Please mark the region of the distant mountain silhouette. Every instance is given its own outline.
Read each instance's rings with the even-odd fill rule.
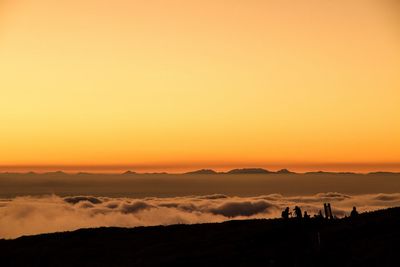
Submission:
[[[400,173],[398,172],[387,172],[380,171],[376,172],[371,172],[367,174],[369,175],[396,175]]]
[[[261,168],[243,168],[241,169],[234,169],[227,172],[225,173],[228,174],[266,174],[273,173],[269,171]]]
[[[332,172],[320,171],[317,171],[313,172],[307,172],[303,174],[313,174],[322,175],[326,174],[333,175],[352,175],[357,174],[359,173],[349,172]]]
[[[211,169],[200,169],[202,170],[198,170],[185,173],[183,174],[218,174],[217,172]]]
[[[295,172],[292,172],[287,169],[282,169],[276,172],[278,174],[295,174]]]
[[[166,172],[144,172],[146,173],[141,173],[139,174],[150,175],[166,175],[170,173]]]
[[[56,171],[54,172],[49,172],[43,173],[46,175],[68,175],[68,174],[62,171]]]
[[[295,174],[318,175],[400,175],[400,172],[396,172],[380,171],[365,173],[351,172],[339,172],[321,171],[299,172],[293,172],[287,169],[283,169],[276,171],[271,171],[261,168],[238,168],[223,172],[218,172],[214,170],[210,169],[203,169],[186,172],[180,174],[196,174],[200,175],[219,174]],[[38,173],[32,171],[28,172],[0,172],[1,175],[50,175],[54,176],[69,175],[95,174],[99,175],[106,174],[99,172],[100,173],[86,172],[68,173],[61,171]],[[131,175],[135,174],[140,175],[161,175],[176,174],[178,173],[158,172],[137,172],[128,170],[120,175]]]
[[[128,170],[129,171],[124,172],[123,175],[131,175],[138,174],[136,172]]]
[[[272,173],[281,174],[297,174],[294,172],[292,172],[286,169],[282,169],[276,172],[273,172],[265,169],[259,168],[244,168],[240,169],[233,169],[226,172],[217,172],[211,169],[203,169],[187,172],[183,174],[197,174],[201,175],[216,174],[274,174]]]
[[[30,171],[25,174],[27,175],[37,175],[37,173],[32,171]]]

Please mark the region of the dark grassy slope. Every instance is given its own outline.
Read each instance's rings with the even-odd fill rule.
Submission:
[[[218,224],[184,225],[132,228],[134,229],[114,228],[84,229],[73,232],[59,233],[25,237],[14,240],[0,240],[0,266],[7,266],[400,266],[400,207],[361,215],[354,219],[344,219],[333,221],[310,220],[301,222],[294,220],[260,220],[234,221]],[[320,233],[321,245],[318,245],[318,232]]]

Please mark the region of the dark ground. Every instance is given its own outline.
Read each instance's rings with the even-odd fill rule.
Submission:
[[[23,237],[13,240],[0,240],[0,266],[247,266],[396,266],[400,266],[400,207],[363,214],[358,217],[329,221],[314,219],[307,221],[298,221],[294,219],[284,221],[280,219],[236,221],[214,224],[160,226],[156,227],[83,229],[79,231]],[[320,246],[318,242],[318,234],[320,238]]]

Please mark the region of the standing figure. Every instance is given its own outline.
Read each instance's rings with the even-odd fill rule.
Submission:
[[[301,207],[295,206],[294,211],[295,217],[298,219],[302,219],[302,212],[300,208]]]
[[[305,220],[306,220],[310,219],[310,215],[306,212],[308,211],[304,211],[304,216],[303,216]]]
[[[356,207],[354,206],[351,212],[350,217],[355,218],[353,217],[357,217],[359,213],[358,212],[356,209]]]
[[[289,219],[289,213],[290,215],[289,207],[286,207],[284,211],[282,211],[282,218],[285,219]]]

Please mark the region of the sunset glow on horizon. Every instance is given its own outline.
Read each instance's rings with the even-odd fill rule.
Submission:
[[[139,171],[184,171],[201,168],[224,170],[239,167],[289,168],[298,171],[320,170],[335,171],[400,171],[400,5],[394,0],[303,1],[213,0],[196,1],[60,0],[1,0],[0,8],[0,171],[63,170],[117,171],[130,168]]]

